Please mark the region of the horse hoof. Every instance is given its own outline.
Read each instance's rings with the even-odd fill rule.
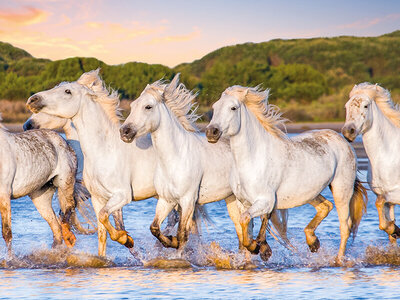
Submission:
[[[399,238],[400,236],[400,229],[395,223],[394,226],[395,227],[394,231],[390,236],[395,239]]]
[[[309,245],[309,248],[312,253],[314,253],[318,251],[320,247],[320,243],[318,238],[316,238],[316,239],[313,243]]]
[[[260,246],[260,256],[263,261],[268,261],[272,254],[272,251],[269,245],[265,242],[262,242]]]
[[[124,245],[124,246],[128,248],[132,248],[134,247],[134,243],[133,238],[128,235],[127,236],[127,240]]]
[[[61,225],[62,231],[62,235],[65,243],[67,247],[71,248],[74,247],[76,240],[76,238],[74,234],[70,231],[69,226],[69,225],[64,223]]]

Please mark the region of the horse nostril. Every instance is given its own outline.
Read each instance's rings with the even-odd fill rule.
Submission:
[[[219,131],[219,129],[217,128],[213,128],[212,133],[214,136],[218,135]]]
[[[352,136],[355,132],[355,129],[353,128],[354,127],[350,128],[350,133]]]
[[[122,127],[121,130],[122,135],[126,135],[125,136],[129,134],[130,132],[130,128],[128,127]]]
[[[39,96],[35,95],[31,97],[30,96],[29,103],[34,103],[38,101],[39,100]]]
[[[32,122],[28,121],[24,123],[23,126],[23,130],[25,131],[33,129],[33,127]]]

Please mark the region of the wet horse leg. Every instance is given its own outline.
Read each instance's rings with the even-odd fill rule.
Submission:
[[[12,242],[11,220],[11,205],[10,200],[11,200],[9,195],[4,195],[0,196],[0,209],[2,224],[2,234],[6,244],[9,256],[12,256],[12,246],[11,242]]]
[[[116,230],[125,230],[125,228],[123,220],[123,214],[122,209],[121,209],[114,211],[112,214],[114,221]]]
[[[260,250],[260,246],[263,245],[263,251],[262,258],[267,259],[270,257],[271,253],[270,249],[265,239],[266,230],[268,222],[269,216],[270,216],[274,206],[274,201],[263,201],[260,199],[255,201],[251,207],[244,213],[242,215],[240,219],[240,223],[242,228],[243,238],[243,244],[250,252],[254,254],[258,254]],[[250,236],[248,230],[249,224],[253,216],[260,215],[260,213],[262,222],[258,236],[256,241]],[[260,240],[260,243],[256,242]]]
[[[265,261],[269,261],[268,260],[272,254],[272,251],[266,240],[266,231],[268,223],[268,216],[265,214],[260,217],[262,222],[261,225],[259,233],[256,240],[257,242],[257,246],[259,249],[258,251],[260,254],[261,259]]]
[[[123,245],[128,248],[133,248],[134,242],[131,236],[129,236],[126,230],[118,230],[112,226],[109,218],[110,214],[118,210],[122,209],[122,207],[130,201],[130,198],[121,194],[114,194],[107,202],[107,204],[101,209],[99,213],[99,217],[98,217],[100,221],[104,226],[109,234],[111,239]]]
[[[238,201],[234,195],[228,196],[225,200],[227,207],[228,213],[231,219],[234,224],[238,238],[239,244],[239,250],[240,250],[244,249],[243,242],[243,237],[242,228],[240,222],[240,217],[243,212],[240,208],[243,208],[243,205]]]
[[[53,184],[58,188],[58,195],[62,213],[61,224],[62,235],[65,243],[68,247],[73,247],[76,241],[76,237],[71,230],[71,217],[76,205],[74,197],[74,192],[75,178],[73,172],[69,172],[68,174],[60,174],[53,180]]]
[[[91,197],[93,207],[97,218],[98,238],[98,255],[101,256],[106,256],[106,247],[107,233],[106,229],[102,223],[100,222],[99,215],[101,210],[104,206],[104,202],[100,200],[101,198],[96,196],[92,194],[92,199]]]
[[[388,204],[388,210],[387,214],[389,218],[388,219],[392,222],[393,222],[397,229],[394,230],[398,232],[399,232],[400,231],[395,223],[395,210],[394,212],[395,205],[393,204]],[[389,235],[389,240],[391,245],[393,246],[397,246],[397,239],[399,235],[399,233],[396,234],[398,235],[395,236]]]
[[[164,199],[160,197],[157,203],[155,216],[153,221],[150,227],[151,233],[161,242],[164,247],[169,247],[178,248],[178,242],[176,237],[168,236],[164,235],[161,231],[161,225],[162,223],[175,206],[177,204],[169,202]]]
[[[194,204],[196,200],[193,201],[190,197],[187,201],[181,199],[181,205],[180,220],[178,228],[177,236],[178,246],[179,255],[181,255],[184,248],[188,240],[190,230],[193,221],[193,217],[195,205]]]
[[[56,189],[52,186],[46,186],[42,188],[42,189],[35,191],[29,195],[33,203],[40,214],[46,221],[49,225],[53,233],[53,242],[52,246],[53,248],[61,245],[63,240],[62,237],[61,227],[58,219],[52,207],[52,198]]]
[[[377,195],[377,198],[375,204],[378,212],[379,220],[379,227],[380,229],[385,231],[389,236],[389,240],[393,243],[393,239],[397,239],[400,235],[400,231],[399,227],[395,224],[394,219],[395,218],[392,219],[390,215],[390,206],[391,204],[386,203],[386,201],[385,197],[381,195]],[[388,217],[389,219],[391,221],[388,221]]]
[[[317,252],[320,246],[319,240],[315,234],[315,229],[319,226],[323,219],[325,219],[329,213],[333,208],[333,204],[324,197],[322,195],[318,195],[316,198],[309,202],[312,206],[316,209],[317,213],[304,230],[306,237],[306,241],[309,247],[311,252]]]

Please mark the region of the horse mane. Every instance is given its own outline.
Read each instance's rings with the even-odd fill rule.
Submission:
[[[231,95],[237,98],[241,103],[245,104],[247,108],[251,111],[260,123],[265,130],[275,136],[281,138],[287,138],[286,134],[278,127],[281,126],[285,127],[286,120],[288,119],[282,118],[282,113],[277,106],[268,103],[269,89],[262,90],[260,86],[252,87],[245,87],[236,85],[228,88],[223,92],[227,94]]]
[[[196,98],[197,94],[186,88],[183,83],[178,83],[179,79],[179,72],[169,84],[162,80],[159,80],[149,85],[145,88],[145,92],[151,93],[157,101],[165,103],[170,110],[177,118],[179,122],[184,128],[186,130],[192,132],[197,132],[199,131],[195,124],[196,120],[198,120],[200,116],[196,114],[197,104],[194,100]]]
[[[390,92],[377,84],[373,84],[366,82],[359,84],[354,86],[350,94],[350,98],[358,94],[367,94],[367,96],[375,102],[381,111],[395,126],[400,127],[400,109],[398,104],[396,104],[392,101]]]
[[[99,103],[102,108],[111,121],[115,124],[119,124],[122,117],[121,109],[119,107],[120,102],[118,92],[112,89],[108,89],[99,74],[100,68],[97,69],[87,72],[81,75],[81,77],[76,82],[82,85],[94,92],[93,100]]]

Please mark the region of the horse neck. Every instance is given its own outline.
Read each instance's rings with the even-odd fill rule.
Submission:
[[[67,120],[66,124],[64,125],[63,130],[66,136],[67,140],[79,140],[79,137],[76,129],[71,120]]]
[[[175,116],[165,105],[166,104],[161,104],[160,121],[160,125],[151,135],[153,146],[157,154],[157,158],[164,161],[170,161],[175,158],[180,159],[182,158],[181,153],[186,149],[189,142],[190,136],[192,133],[184,129]]]
[[[285,153],[283,152],[278,152],[284,147],[285,141],[267,131],[263,127],[253,114],[247,110],[247,109],[244,105],[241,111],[241,125],[238,134],[230,138],[230,142],[231,148],[236,164],[240,165],[255,163],[260,163],[256,161],[257,157],[262,157],[264,158],[272,156],[274,152]]]
[[[400,129],[391,122],[380,110],[373,101],[372,109],[373,117],[373,121],[370,129],[364,133],[362,137],[364,146],[367,154],[370,159],[375,157],[378,155],[386,155],[386,153],[390,153],[393,151],[390,146],[393,142],[400,139]]]
[[[82,99],[80,108],[77,114],[71,119],[76,129],[83,152],[85,155],[91,151],[97,152],[101,149],[110,144],[114,145],[120,141],[119,132],[119,125],[112,122],[101,107],[100,104],[89,99]]]
[[[76,155],[77,159],[77,176],[78,178],[82,178],[82,174],[84,165],[84,160],[82,151],[79,139],[78,133],[76,129],[71,120],[68,120],[64,126],[63,129],[66,136],[67,142],[74,151]]]

